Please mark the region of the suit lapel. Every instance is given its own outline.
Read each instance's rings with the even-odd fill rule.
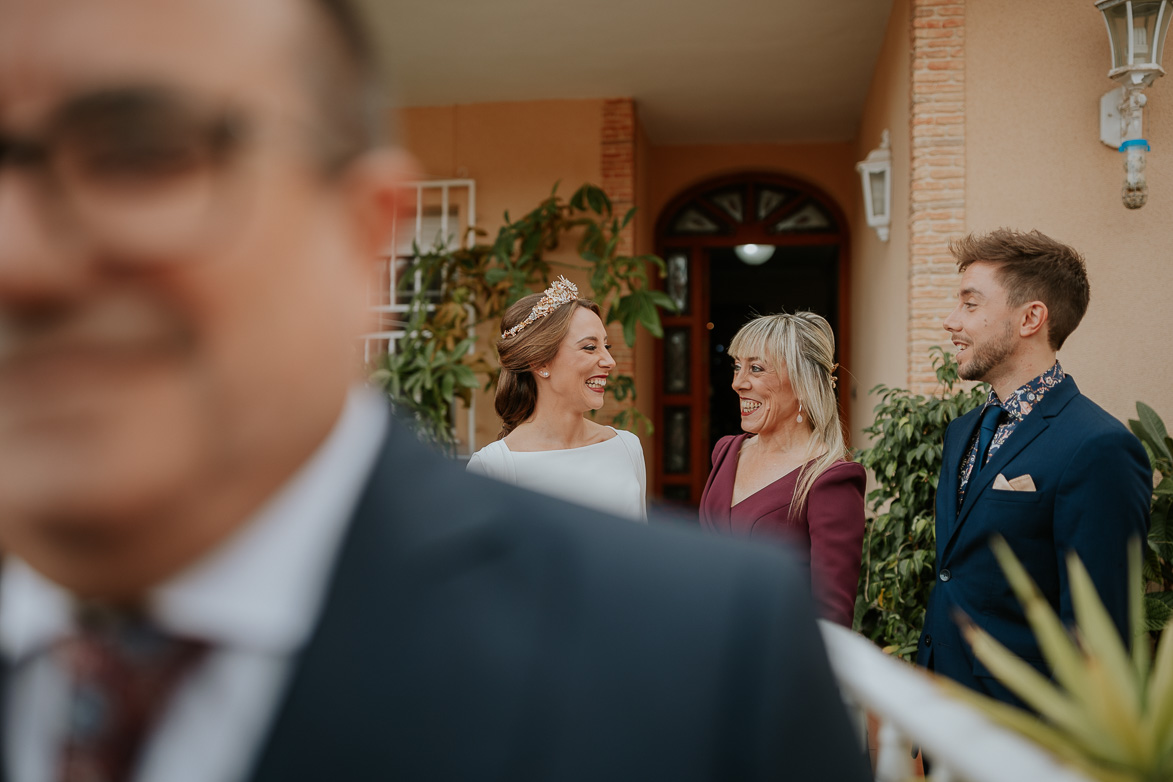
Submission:
[[[950,428],[953,432],[952,437],[947,433],[942,459],[944,467],[938,484],[936,505],[938,521],[944,523],[938,524],[938,560],[942,555],[945,544],[952,536],[957,526],[958,516],[957,499],[961,463],[967,448],[980,422],[980,408],[958,419]]]
[[[1009,438],[994,454],[967,488],[965,499],[959,511],[944,550],[948,550],[980,497],[990,491],[994,480],[1007,466],[1050,426],[1050,420],[1060,413],[1079,392],[1073,379],[1069,377],[1048,393],[1033,411],[1015,429]],[[956,496],[956,474],[961,467],[958,459],[954,477],[954,499]]]
[[[511,544],[482,529],[490,508],[510,508],[508,490],[486,480],[471,492],[452,492],[464,471],[419,446],[403,424],[397,422],[375,467],[338,558],[317,629],[298,659],[251,779],[255,782],[298,782],[305,780],[427,777],[418,760],[443,756],[444,741],[455,732],[477,737],[468,753],[479,761],[481,779],[507,778],[520,746],[505,739],[526,734],[514,726],[542,660],[513,655],[490,676],[477,677],[476,657],[461,650],[464,646],[484,639],[462,637],[464,631],[492,618],[502,629],[489,639],[537,650],[551,648],[534,623],[558,614],[557,595],[547,595],[523,577],[513,578],[532,602],[514,601],[519,615],[504,615],[493,599],[510,580],[499,575],[509,564]],[[452,762],[457,765],[470,759],[457,756]]]

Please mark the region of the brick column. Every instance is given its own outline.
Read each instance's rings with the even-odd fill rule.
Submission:
[[[917,393],[928,393],[937,386],[928,351],[933,344],[952,348],[940,323],[952,308],[957,282],[956,267],[948,250],[948,242],[965,232],[965,179],[964,26],[965,0],[912,0],[912,117],[910,235],[909,387]]]
[[[635,108],[632,98],[604,100],[602,122],[601,164],[602,188],[611,199],[615,216],[621,217],[634,205],[635,185]],[[635,371],[634,351],[625,344],[619,323],[609,325],[608,332],[613,347],[612,354],[617,364],[615,373],[633,376]],[[616,251],[621,255],[633,255],[635,245],[635,221],[631,221],[622,233]],[[620,409],[610,404],[602,418],[608,420]]]

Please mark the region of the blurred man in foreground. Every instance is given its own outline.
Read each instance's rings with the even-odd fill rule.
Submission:
[[[617,521],[471,477],[418,448],[378,398],[354,387],[351,340],[368,327],[363,305],[368,269],[387,238],[403,163],[377,140],[379,89],[361,29],[340,0],[0,0],[0,550],[0,647],[5,694],[1,754],[8,782],[444,779],[864,779],[867,767],[853,745],[797,573],[780,557]]]

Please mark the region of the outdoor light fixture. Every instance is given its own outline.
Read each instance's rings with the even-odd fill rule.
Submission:
[[[746,244],[734,246],[734,251],[738,258],[745,263],[752,266],[761,265],[770,259],[773,255],[776,248],[772,245]]]
[[[1145,154],[1151,148],[1143,133],[1143,108],[1148,100],[1142,90],[1165,73],[1161,65],[1162,52],[1173,8],[1168,0],[1096,0],[1095,7],[1102,12],[1108,30],[1113,62],[1108,76],[1122,85],[1103,95],[1100,102],[1102,142],[1125,153],[1125,181],[1122,191],[1123,204],[1131,210],[1143,207],[1147,199],[1147,184],[1145,178]]]
[[[865,160],[857,164],[856,169],[861,175],[867,222],[868,226],[875,229],[881,241],[887,241],[889,237],[889,228],[891,221],[891,160],[889,131],[885,129],[882,133],[882,140],[880,146],[868,154]]]

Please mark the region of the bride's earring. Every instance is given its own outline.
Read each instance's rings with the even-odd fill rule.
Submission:
[[[543,378],[548,378],[551,374],[547,371],[541,371],[540,373]]]
[[[801,413],[802,409],[802,404],[800,400],[799,407],[799,411],[795,421],[798,423],[803,423],[803,417]]]

